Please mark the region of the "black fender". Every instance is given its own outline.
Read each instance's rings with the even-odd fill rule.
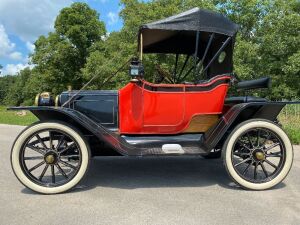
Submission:
[[[244,121],[250,119],[257,118],[269,120],[275,122],[279,113],[280,113],[283,107],[288,104],[299,104],[300,102],[252,102],[250,103],[245,103],[237,104],[231,107],[219,120],[216,125],[209,129],[203,136],[202,142],[204,148],[208,151],[215,148],[220,147],[219,144],[220,142],[222,145],[222,140],[224,141],[228,134],[235,126]]]
[[[107,144],[113,149],[122,155],[141,155],[142,153],[141,148],[136,148],[128,143],[121,137],[117,134],[111,131],[100,124],[95,122],[88,117],[78,111],[69,108],[57,107],[52,107],[42,106],[40,107],[12,107],[7,109],[12,110],[27,110],[31,112],[41,121],[61,121],[69,124],[75,127],[84,132],[88,131],[101,141]]]

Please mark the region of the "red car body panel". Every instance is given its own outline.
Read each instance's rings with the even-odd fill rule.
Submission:
[[[206,83],[194,85],[186,84],[153,84],[143,80],[137,83],[130,83],[123,88],[119,90],[119,126],[121,134],[176,134],[180,133],[188,127],[192,117],[196,115],[213,114],[221,114],[229,84],[230,76],[219,76]]]

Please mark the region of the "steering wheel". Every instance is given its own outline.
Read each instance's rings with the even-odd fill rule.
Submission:
[[[161,78],[158,82],[160,83],[164,81],[164,80],[168,83],[174,84],[175,83],[173,79],[172,80],[172,75],[168,72],[161,68],[160,65],[156,64],[155,67],[156,71],[157,71]]]

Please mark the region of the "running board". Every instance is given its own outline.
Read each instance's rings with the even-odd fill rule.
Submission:
[[[137,148],[141,149],[141,155],[145,156],[146,155],[184,155],[188,154],[189,155],[204,154],[206,153],[201,146],[201,142],[202,134],[184,134],[180,135],[174,135],[166,136],[168,135],[160,136],[124,136],[126,135],[121,136],[128,144]]]
[[[142,151],[142,156],[146,156],[163,155],[201,155],[208,154],[200,148],[198,147],[183,147],[179,145],[179,149],[177,146],[176,148],[172,147],[166,147],[165,145],[160,148],[153,148],[145,150]],[[169,145],[168,143],[167,145]]]

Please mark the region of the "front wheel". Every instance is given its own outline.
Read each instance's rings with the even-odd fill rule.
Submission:
[[[288,174],[291,168],[293,160],[293,150],[292,145],[288,137],[282,129],[275,124],[269,121],[260,119],[251,119],[240,124],[235,128],[227,139],[223,147],[223,156],[224,164],[230,177],[239,185],[247,189],[256,190],[261,190],[268,189],[280,183]]]
[[[55,194],[67,191],[77,185],[86,173],[89,164],[90,152],[87,144],[82,135],[75,129],[65,124],[53,122],[46,122],[35,124],[25,129],[17,138],[12,148],[11,159],[12,168],[16,176],[23,185],[34,191],[45,194]]]

